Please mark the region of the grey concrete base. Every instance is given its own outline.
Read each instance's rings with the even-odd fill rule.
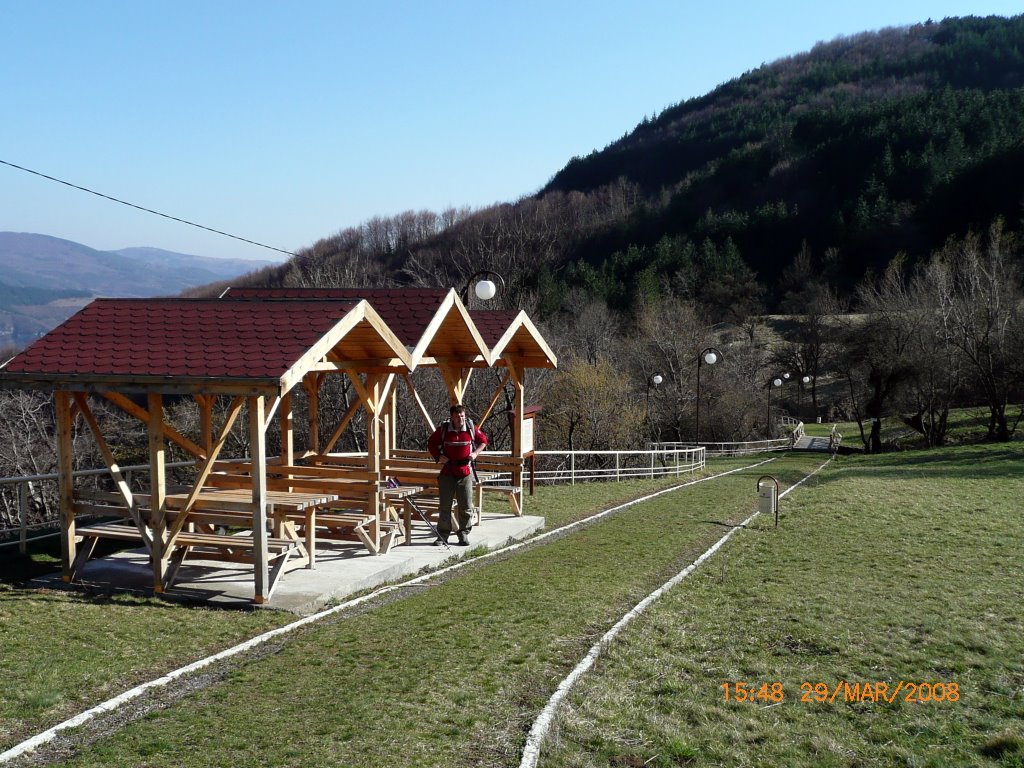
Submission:
[[[527,538],[544,527],[544,518],[535,516],[491,516],[485,513],[481,522],[471,533],[468,547],[456,546],[454,534],[450,548],[432,545],[434,537],[424,523],[414,524],[412,541],[395,546],[388,554],[374,556],[358,543],[318,540],[315,570],[302,567],[286,571],[280,578],[270,599],[263,606],[308,615],[350,595],[433,568],[453,557],[461,557],[474,548],[496,549],[510,542]],[[253,605],[254,585],[252,565],[187,559],[180,569],[174,586],[163,595],[171,599],[222,606],[248,607]],[[144,550],[132,550],[89,561],[82,570],[80,586],[107,591],[131,591],[152,593],[153,580],[152,569]],[[31,585],[42,587],[66,587],[58,576],[35,580]]]

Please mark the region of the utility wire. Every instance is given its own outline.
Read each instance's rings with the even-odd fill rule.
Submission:
[[[232,234],[160,212],[98,192],[94,190],[65,181],[46,174],[5,161],[0,159],[1,164],[83,191],[108,200],[168,219],[234,239],[291,256],[298,255],[292,252]]]

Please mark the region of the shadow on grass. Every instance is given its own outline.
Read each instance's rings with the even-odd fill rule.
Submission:
[[[727,521],[711,520],[700,520],[699,523],[722,528],[729,530],[736,528],[755,531],[759,530],[757,525],[748,526],[737,523],[731,523]]]
[[[944,449],[940,448],[922,451],[868,455],[854,459],[847,459],[838,467],[842,472],[823,479],[827,481],[859,476],[872,477],[892,477],[905,475],[909,470],[928,476],[963,479],[1009,479],[1024,476],[1024,441],[1008,444],[982,444]]]

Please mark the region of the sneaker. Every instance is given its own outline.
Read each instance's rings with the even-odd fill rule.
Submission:
[[[469,543],[467,535],[461,532],[457,532],[458,546],[468,546]]]
[[[433,545],[436,546],[447,545],[450,534],[442,534],[434,540]]]

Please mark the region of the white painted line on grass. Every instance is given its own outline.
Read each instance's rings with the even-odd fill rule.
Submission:
[[[391,592],[438,577],[471,564],[533,544],[555,535],[593,522],[613,513],[673,491],[773,462],[773,458],[750,465],[667,488],[601,512],[589,517],[473,558],[461,560],[449,566],[400,583],[384,587],[276,629],[266,632],[240,644],[177,669],[161,677],[148,681],[35,735],[0,754],[0,763],[4,763],[29,752],[52,740],[62,731],[79,726],[97,716],[114,710],[149,690],[167,685],[177,679],[215,663],[251,649],[274,638]]]
[[[578,680],[591,668],[605,648],[632,620],[641,614],[655,601],[695,570],[710,557],[738,530],[744,527],[761,513],[757,510],[741,523],[730,530],[691,564],[645,598],[626,614],[594,644],[584,658],[561,682],[545,707],[534,721],[524,747],[520,768],[535,768],[539,759],[541,746],[550,728],[559,705]],[[780,498],[801,485],[827,465],[831,458],[778,496]]]

